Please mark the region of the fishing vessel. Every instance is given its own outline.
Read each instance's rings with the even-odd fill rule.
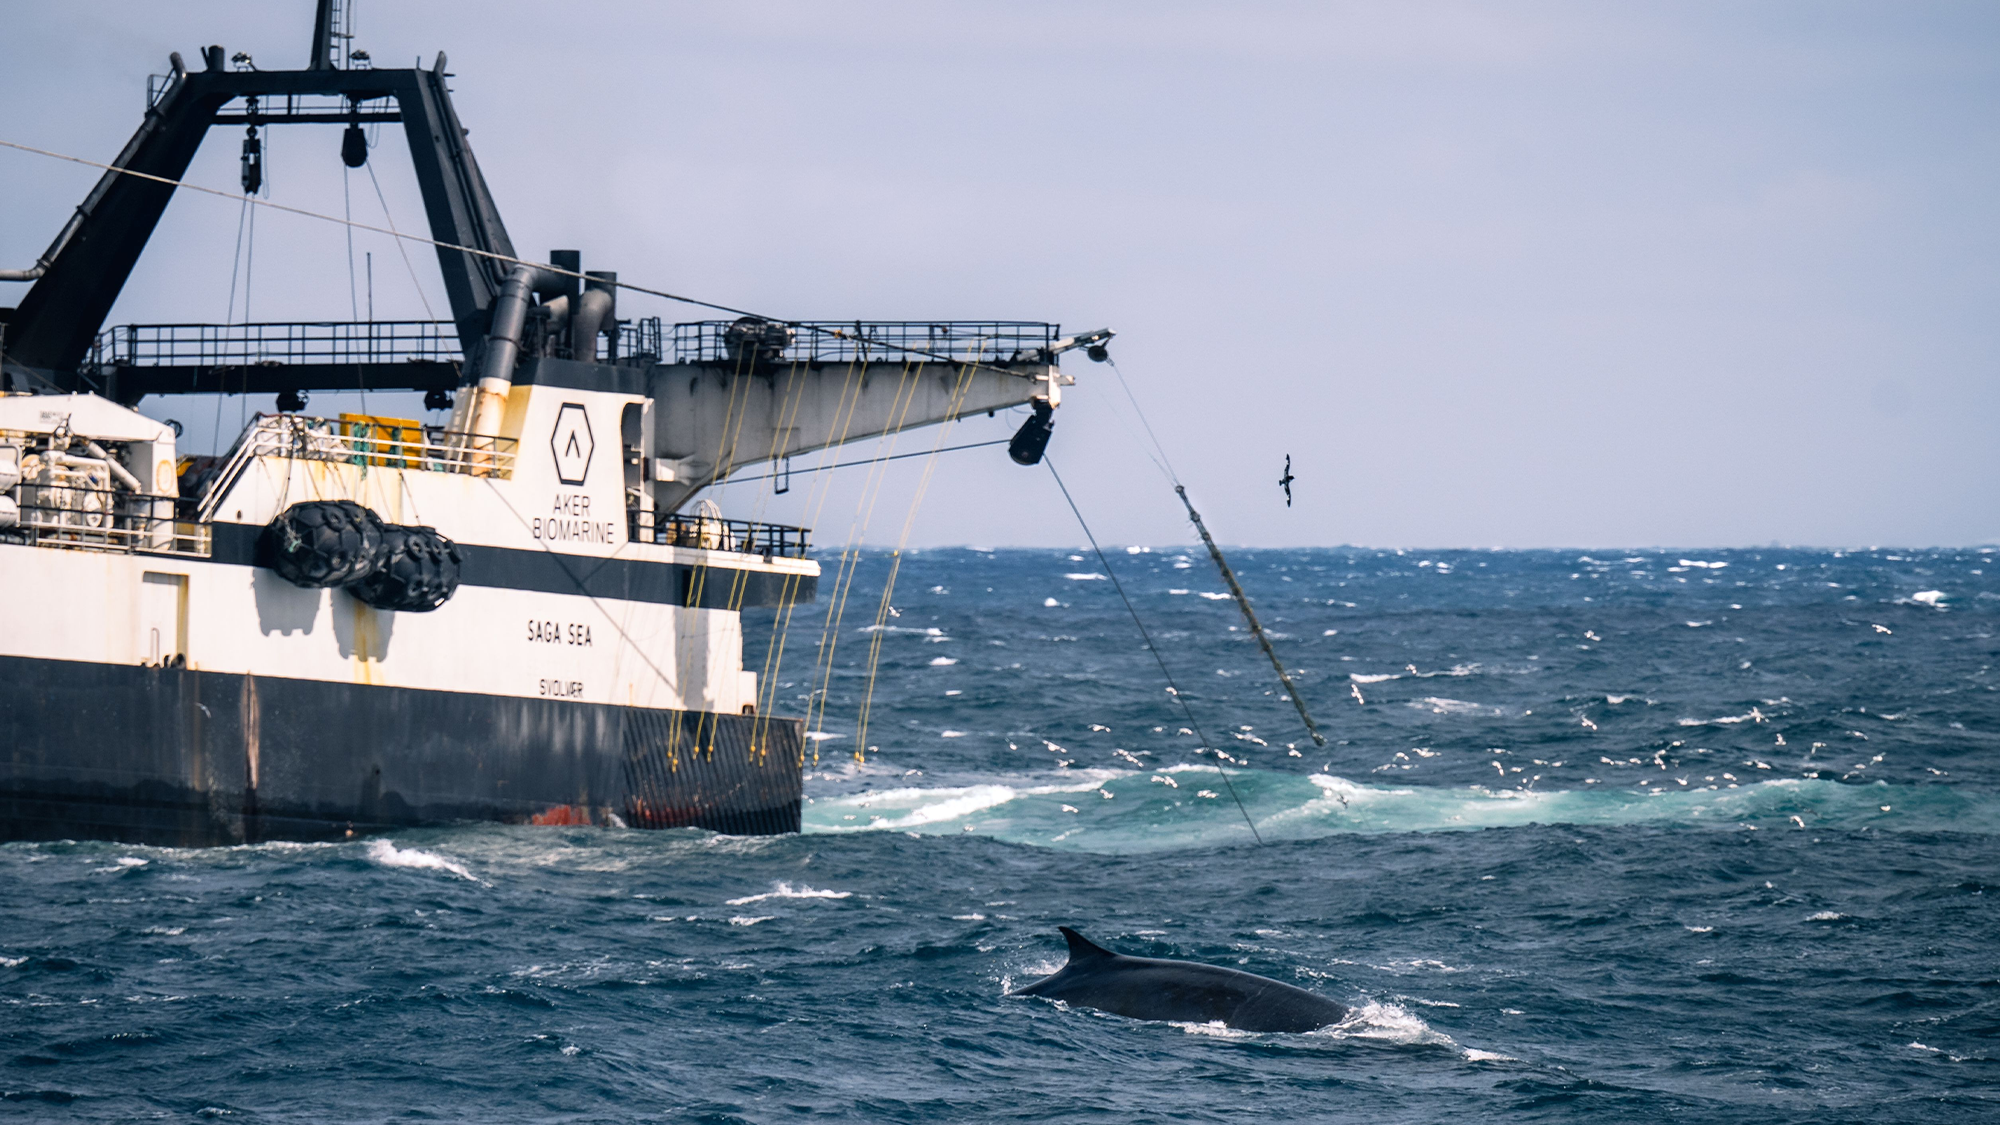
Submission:
[[[1010,452],[1026,464],[1038,458],[1066,383],[1058,356],[1103,340],[1039,322],[810,322],[742,315],[680,324],[619,315],[638,287],[560,250],[541,261],[517,255],[452,105],[444,55],[428,68],[380,69],[354,49],[340,3],[319,0],[308,66],[267,71],[217,45],[153,78],[139,128],[35,264],[3,273],[0,346],[0,580],[7,592],[0,654],[0,837],[99,838],[178,845],[343,837],[392,827],[472,821],[781,833],[800,827],[804,721],[778,713],[770,676],[745,667],[742,611],[812,602],[820,576],[806,529],[723,518],[702,492],[737,469],[965,415],[1030,407]],[[103,325],[208,131],[242,130],[242,188],[257,194],[268,129],[313,125],[343,129],[342,159],[352,168],[368,160],[367,128],[402,126],[452,317],[445,321]],[[184,456],[175,427],[133,409],[152,395],[273,396],[222,455]],[[443,421],[305,413],[312,391],[420,391]]]

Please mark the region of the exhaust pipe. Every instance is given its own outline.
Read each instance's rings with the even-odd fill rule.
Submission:
[[[467,413],[465,432],[476,438],[490,438],[499,436],[512,380],[512,373],[519,356],[521,336],[530,305],[530,294],[541,293],[553,295],[564,290],[564,279],[538,267],[524,264],[516,267],[507,275],[493,309],[491,326],[479,377]]]
[[[596,338],[606,327],[607,319],[615,312],[612,294],[602,289],[590,288],[581,293],[572,321],[571,344],[573,359],[587,363],[596,361]]]

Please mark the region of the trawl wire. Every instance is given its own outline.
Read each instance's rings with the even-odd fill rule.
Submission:
[[[1168,689],[1180,706],[1190,725],[1205,748],[1222,752],[1211,744],[1183,694],[1178,687],[1158,647],[1154,642],[1112,567],[1062,480],[1051,459],[1044,457],[1044,461],[1085,534],[1105,571],[1137,627],[1149,651],[1153,654],[1168,685]],[[1258,844],[1262,845],[1264,841],[1225,768],[1218,765],[1218,772]]]
[[[1116,362],[1112,361],[1111,365],[1157,456],[1147,454],[1166,475],[1254,636],[1272,665],[1289,701],[1293,704],[1315,745],[1324,746],[1326,741],[1310,714],[1301,695],[1257,617],[1245,592],[1188,496],[1185,487],[1173,471],[1166,453]]]

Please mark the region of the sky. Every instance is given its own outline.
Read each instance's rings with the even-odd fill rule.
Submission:
[[[1022,319],[1115,330],[1116,371],[1075,355],[1049,455],[1105,544],[1187,544],[1187,518],[1138,434],[1147,422],[1216,535],[1230,545],[1433,547],[1919,546],[2000,543],[2000,7],[1987,3],[901,3],[356,3],[356,42],[385,67],[449,52],[456,105],[517,249],[570,247],[626,280],[797,319]],[[215,42],[278,69],[306,63],[312,0],[50,3],[0,0],[0,138],[107,161],[138,126],[147,77]],[[369,254],[378,318],[445,315],[432,255],[357,233],[353,292],[344,227],[264,212],[231,300],[239,205],[181,192],[109,323],[221,322],[250,300],[252,319],[340,319],[365,302]],[[817,542],[927,545],[1077,545],[1084,539],[1046,468],[1021,468],[993,448],[942,455],[926,489],[921,457],[895,463],[871,505],[863,469],[839,470],[781,497],[760,481],[717,490],[728,515],[813,524]],[[367,173],[342,174],[335,126],[270,130],[270,199],[373,223],[419,227],[422,211],[400,137],[377,148]],[[0,149],[0,268],[29,266],[97,177],[94,170]],[[180,418],[201,446],[270,401],[149,400],[147,413]],[[237,136],[215,129],[188,178],[234,191]],[[688,307],[625,296],[620,314],[706,320]],[[1006,437],[1017,418],[958,424],[949,444]],[[1288,453],[1297,479],[1289,509],[1276,482]]]

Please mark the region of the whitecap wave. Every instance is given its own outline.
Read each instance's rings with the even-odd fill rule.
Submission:
[[[923,835],[975,833],[1018,843],[1118,854],[1235,844],[1248,837],[1242,818],[1247,811],[1265,840],[1314,839],[1337,834],[1457,831],[1559,824],[1610,826],[1656,824],[1742,828],[1846,827],[2000,833],[2000,799],[1934,786],[1897,787],[1893,801],[1880,787],[1852,785],[1829,779],[1779,778],[1725,788],[1645,789],[1610,786],[1555,789],[1364,784],[1329,773],[1297,774],[1232,767],[1225,777],[1216,765],[1182,763],[1151,770],[1069,769],[926,788],[913,786],[858,793],[817,795],[805,812],[805,832],[905,831]],[[1118,800],[1076,800],[1089,791],[1113,794]]]
[[[131,856],[121,856],[112,861],[110,865],[92,869],[92,873],[97,874],[117,873],[147,866],[149,861],[142,858]]]
[[[845,899],[852,896],[852,892],[818,889],[807,886],[793,887],[790,883],[778,882],[773,891],[726,900],[726,905],[738,906],[775,899]]]
[[[1501,709],[1488,707],[1474,702],[1438,697],[1426,697],[1419,700],[1411,701],[1406,706],[1420,710],[1427,710],[1435,714],[1465,715],[1478,714],[1498,715]]]
[[[439,870],[485,886],[491,885],[473,874],[462,864],[440,855],[414,848],[400,850],[387,840],[376,839],[369,842],[367,852],[369,860],[386,867],[425,870]]]

